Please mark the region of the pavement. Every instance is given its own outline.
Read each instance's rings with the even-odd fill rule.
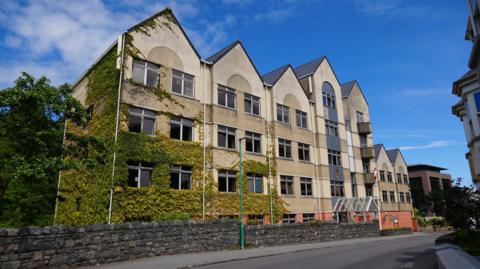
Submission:
[[[169,269],[197,267],[206,269],[225,268],[233,269],[238,268],[274,268],[278,269],[295,267],[300,268],[366,268],[370,269],[379,268],[385,269],[392,268],[437,268],[435,253],[435,239],[444,233],[415,233],[410,235],[354,239],[310,244],[303,244],[235,250],[169,255],[127,261],[96,266],[90,268],[105,269],[128,269],[132,268],[153,269]]]

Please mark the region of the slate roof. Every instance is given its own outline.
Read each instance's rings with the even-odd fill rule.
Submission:
[[[378,159],[382,146],[383,147],[385,146],[382,144],[375,144],[374,147],[375,154],[375,158]]]
[[[262,76],[263,81],[268,84],[273,86],[279,79],[283,74],[290,66],[289,64],[282,66]]]
[[[352,80],[352,81],[345,83],[341,85],[341,89],[342,97],[345,98],[349,96],[354,86],[357,82],[356,80]]]
[[[225,55],[233,48],[238,44],[240,44],[242,43],[238,40],[237,40],[232,43],[228,45],[224,48],[220,50],[206,59],[206,61],[213,63],[215,63],[219,60]]]
[[[319,66],[326,58],[327,57],[323,56],[321,57],[304,64],[299,66],[294,69],[295,73],[299,79],[311,74],[313,74]]]
[[[397,157],[399,152],[399,149],[393,149],[389,150],[386,150],[386,152],[392,164],[395,163]]]

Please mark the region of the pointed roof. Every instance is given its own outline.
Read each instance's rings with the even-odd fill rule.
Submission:
[[[260,74],[257,68],[253,62],[247,51],[240,40],[236,40],[222,49],[215,53],[209,57],[208,57],[206,61],[212,64],[215,64],[231,51],[236,45],[240,45],[240,46],[245,53],[247,57],[257,74],[260,80],[263,82],[262,76]]]
[[[381,149],[385,147],[384,146],[383,144],[375,144],[374,147],[375,154],[375,158],[378,159]]]
[[[400,149],[389,149],[391,150],[386,150],[386,152],[392,164],[395,163],[395,162],[400,151],[398,150]]]
[[[240,40],[236,40],[222,49],[212,55],[205,60],[212,63],[215,63],[228,53],[228,52],[238,44],[241,44]]]
[[[289,67],[291,67],[290,63],[280,67],[267,73],[262,76],[263,81],[268,84],[273,86],[281,77]]]
[[[345,98],[349,96],[354,86],[357,82],[356,80],[353,80],[346,83],[342,84],[341,83],[341,87],[342,97]]]
[[[318,58],[299,66],[294,69],[294,70],[296,74],[299,79],[312,74],[317,70],[320,65],[326,58],[327,57],[323,56],[319,58]]]
[[[174,14],[172,9],[169,7],[167,7],[162,10],[145,19],[131,27],[126,32],[130,32],[136,28],[149,21],[153,19],[162,15],[167,14],[171,17],[178,26],[182,33],[184,35],[188,42],[191,47],[199,59],[201,59],[201,57],[199,53],[193,44],[183,28]]]

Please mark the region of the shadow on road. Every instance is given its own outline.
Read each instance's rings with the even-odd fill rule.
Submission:
[[[438,268],[436,261],[435,248],[428,248],[423,251],[411,252],[403,252],[401,257],[395,260],[402,264],[401,268],[415,268],[430,269],[434,269]]]

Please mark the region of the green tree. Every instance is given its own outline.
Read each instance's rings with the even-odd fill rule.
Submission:
[[[71,96],[72,88],[66,84],[56,87],[52,86],[47,78],[42,77],[37,80],[27,73],[22,73],[13,86],[0,91],[0,226],[48,225],[52,223],[53,212],[55,201],[58,172],[67,166],[62,157],[64,124],[66,118],[80,124],[84,124],[87,120],[87,115],[79,102]]]

